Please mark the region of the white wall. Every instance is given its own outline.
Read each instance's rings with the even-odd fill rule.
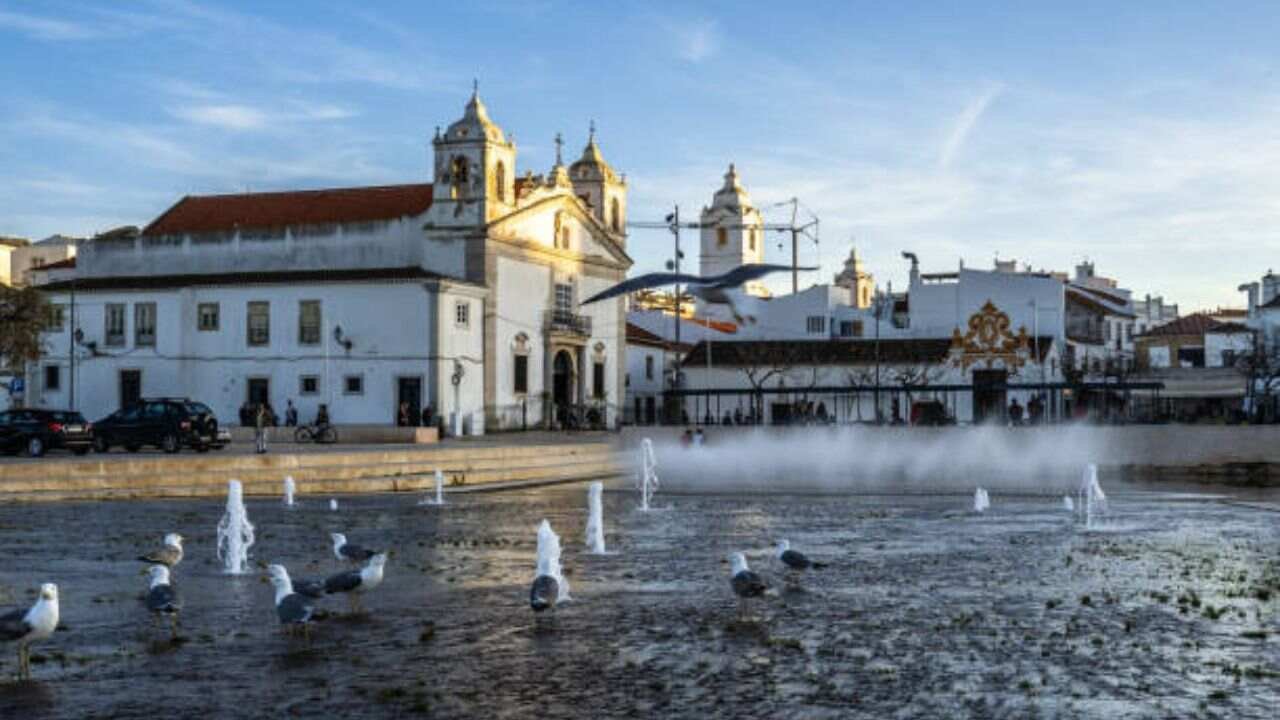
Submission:
[[[302,420],[311,420],[320,402],[328,402],[332,419],[339,423],[392,423],[395,419],[399,376],[422,376],[425,402],[441,408],[440,398],[431,391],[433,316],[429,311],[429,293],[420,282],[387,282],[379,283],[323,283],[293,286],[275,285],[183,288],[178,290],[89,292],[77,293],[77,317],[86,342],[95,341],[103,356],[93,357],[84,347],[77,348],[76,407],[93,420],[114,411],[118,406],[120,370],[142,370],[142,394],[188,396],[209,404],[223,423],[235,423],[251,377],[269,378],[272,405],[282,417],[286,399],[293,399]],[[64,407],[70,404],[68,333],[46,336],[49,352],[40,365],[53,363],[64,367],[61,390],[44,391],[42,371],[34,364],[28,378],[28,403]],[[270,302],[270,343],[263,348],[247,345],[247,302],[262,300]],[[299,300],[322,300],[321,345],[301,345],[298,341]],[[157,347],[136,347],[134,333],[134,305],[144,302],[157,303]],[[125,303],[126,337],[123,347],[105,346],[105,304]],[[196,315],[199,303],[218,302],[221,320],[217,332],[198,331]],[[316,395],[300,395],[300,376],[318,375],[321,387]],[[363,394],[344,393],[344,376],[363,376]],[[332,336],[336,324],[353,343],[350,353],[337,345]],[[66,293],[50,293],[52,302],[67,302]]]
[[[920,281],[912,284],[909,299],[910,327],[914,337],[947,337],[957,328],[965,331],[968,318],[979,311],[988,300],[1010,317],[1012,331],[1016,334],[1020,327],[1025,327],[1028,334],[1053,337],[1060,340],[1064,337],[1064,284],[1058,279],[1033,275],[960,269],[957,280],[927,283]]]
[[[1253,335],[1249,333],[1205,333],[1205,361],[1206,367],[1227,367],[1235,365],[1223,365],[1223,352],[1231,352],[1238,359],[1249,354],[1253,351]]]

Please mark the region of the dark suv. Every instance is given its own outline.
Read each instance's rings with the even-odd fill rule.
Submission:
[[[79,455],[87,453],[92,444],[92,427],[79,412],[26,408],[0,412],[0,450],[11,455],[23,450],[32,457],[38,457],[44,454],[47,450],[61,448],[69,449]]]
[[[94,450],[107,453],[111,447],[118,445],[133,453],[145,445],[155,446],[169,453],[176,453],[183,447],[189,447],[201,452],[225,446],[230,440],[229,432],[220,429],[213,411],[202,403],[183,398],[141,399],[94,424]]]

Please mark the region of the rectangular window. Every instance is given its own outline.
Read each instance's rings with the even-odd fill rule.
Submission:
[[[648,380],[654,380],[654,368],[655,364],[653,355],[649,355],[645,357],[645,378]]]
[[[527,394],[528,390],[528,355],[516,355],[514,359],[514,392],[518,394]]]
[[[1104,341],[1110,342],[1112,333],[1111,330],[1111,323],[1104,320],[1103,325]]]
[[[48,308],[48,316],[46,330],[52,332],[59,332],[65,330],[65,324],[66,306],[61,304],[51,304],[47,306]]]
[[[220,308],[218,303],[200,303],[197,310],[198,320],[198,331],[204,331],[206,332],[219,330],[219,312]]]
[[[351,395],[359,395],[363,394],[363,377],[360,375],[349,375],[344,377],[344,393]]]
[[[255,301],[247,303],[247,342],[249,346],[267,346],[270,341],[270,327],[269,302],[261,301]]]
[[[125,345],[125,305],[121,303],[106,303],[105,310],[104,344],[113,348]]]
[[[593,396],[596,398],[604,398],[605,394],[605,363],[600,361],[594,362],[593,373]]]
[[[457,327],[466,328],[469,326],[469,303],[465,301],[458,301],[455,306],[455,323]]]
[[[321,304],[319,300],[305,300],[299,302],[299,320],[298,341],[300,345],[316,345],[320,344],[321,328]]]
[[[807,319],[807,333],[821,333],[825,332],[826,326],[826,317],[822,316],[809,316]]]
[[[572,284],[562,283],[555,284],[554,310],[565,312],[572,312],[573,308],[573,288]]]
[[[300,376],[300,382],[299,391],[301,395],[314,395],[319,393],[319,380],[318,376],[310,375]]]
[[[44,390],[55,391],[60,390],[60,366],[54,365],[48,365],[44,367]]]
[[[135,347],[154,347],[156,343],[156,303],[138,303],[134,305],[135,311],[134,327],[135,331]]]

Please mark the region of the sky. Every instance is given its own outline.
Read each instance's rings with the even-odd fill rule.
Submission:
[[[431,178],[430,140],[435,128],[459,118],[475,79],[494,120],[516,138],[518,171],[546,172],[554,162],[554,135],[564,133],[568,158],[577,157],[593,120],[605,158],[628,178],[630,220],[661,220],[676,203],[691,220],[709,202],[731,161],[768,222],[786,223],[793,196],[820,221],[818,242],[801,243],[800,263],[821,266],[801,283],[829,282],[854,244],[878,282],[905,288],[908,266],[900,252],[916,252],[926,272],[991,267],[994,257],[1041,269],[1068,271],[1085,258],[1139,296],[1161,294],[1185,311],[1244,303],[1236,287],[1280,266],[1280,3],[680,2],[313,2],[279,3],[146,0],[110,3],[0,0],[0,233],[38,239],[56,233],[82,236],[125,224],[145,225],[183,195],[415,182]],[[637,272],[660,269],[673,250],[668,232],[635,229],[627,241]],[[768,243],[767,261],[790,262],[790,244]],[[686,234],[686,258],[696,260],[696,237]]]

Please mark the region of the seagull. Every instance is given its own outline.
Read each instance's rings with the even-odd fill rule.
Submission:
[[[739,598],[739,618],[743,617],[749,608],[749,601],[753,598],[762,597],[767,587],[766,583],[754,572],[749,569],[744,554],[740,552],[735,552],[729,555],[729,560],[731,564],[731,585],[734,592]]]
[[[170,533],[164,536],[163,547],[147,554],[138,556],[138,560],[146,563],[164,566],[171,569],[180,563],[183,558],[183,537],[176,533]]]
[[[57,627],[59,619],[59,602],[57,585],[50,583],[46,583],[41,586],[39,596],[35,604],[28,610],[19,609],[0,615],[0,641],[17,642],[18,646],[19,672],[19,679],[31,679],[29,648],[31,643],[49,638]]]
[[[351,606],[352,612],[360,612],[359,596],[374,589],[383,581],[384,569],[387,558],[386,553],[379,552],[373,555],[366,566],[358,570],[348,571],[331,576],[324,581],[324,589],[326,594],[347,593]]]
[[[278,618],[286,632],[293,633],[301,629],[309,645],[310,639],[310,626],[315,613],[313,598],[295,591],[287,571],[282,565],[274,564],[268,567],[270,580],[275,589],[275,606]]]
[[[688,293],[710,304],[727,305],[738,324],[755,323],[755,317],[748,315],[744,318],[736,307],[746,299],[746,294],[741,288],[745,283],[759,279],[772,273],[793,270],[791,266],[771,264],[745,264],[723,274],[708,277],[668,272],[650,273],[626,280],[588,298],[580,304],[585,305],[640,290],[678,284],[684,284]],[[800,271],[814,271],[817,267],[796,267]]]
[[[358,564],[366,562],[376,555],[378,551],[365,548],[361,546],[349,543],[343,533],[333,532],[331,536],[333,543],[333,553],[338,560]]]
[[[790,544],[789,540],[783,539],[778,542],[777,547],[777,556],[779,560],[791,570],[798,571],[807,570],[811,568],[816,569],[821,569],[826,567],[825,563],[811,561],[807,556],[797,551],[790,549]]]
[[[150,579],[149,590],[145,598],[145,606],[152,614],[156,624],[160,623],[162,616],[168,615],[170,625],[171,637],[176,639],[177,633],[178,616],[182,606],[182,600],[177,591],[171,583],[169,567],[158,564],[151,567],[149,573]]]
[[[545,574],[536,576],[532,584],[530,594],[530,606],[536,614],[553,608],[558,600],[559,592],[559,584],[556,578]]]

